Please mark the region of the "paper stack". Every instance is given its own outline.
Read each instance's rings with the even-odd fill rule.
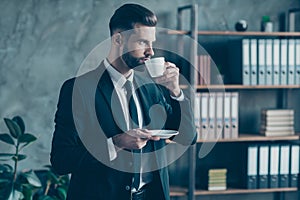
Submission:
[[[209,170],[208,179],[208,190],[212,191],[213,190],[226,190],[227,188],[226,179],[227,169],[211,169]]]
[[[261,113],[261,120],[262,118],[261,125],[261,134],[265,135],[266,136],[284,136],[293,135],[295,134],[294,127],[294,110],[290,109],[263,109]]]

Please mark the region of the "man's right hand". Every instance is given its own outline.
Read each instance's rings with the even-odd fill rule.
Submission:
[[[113,136],[112,139],[115,146],[122,149],[141,149],[146,145],[148,140],[153,140],[157,141],[161,139],[160,138],[156,136],[151,136],[150,131],[146,129],[133,129],[124,133]]]

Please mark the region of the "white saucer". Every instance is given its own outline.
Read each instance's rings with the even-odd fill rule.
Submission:
[[[161,138],[162,139],[167,139],[175,135],[179,134],[179,132],[174,130],[148,130],[150,131],[152,136],[157,136]]]

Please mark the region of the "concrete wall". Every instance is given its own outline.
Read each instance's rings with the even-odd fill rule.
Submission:
[[[25,150],[29,155],[29,159],[21,162],[21,168],[31,168],[38,169],[49,162],[49,155],[54,124],[53,120],[60,87],[65,80],[75,75],[82,61],[95,46],[109,37],[108,22],[114,10],[128,1],[116,0],[0,0],[0,7],[0,119],[0,132],[8,132],[2,118],[18,115],[23,117],[27,126],[27,131],[38,136],[38,141]],[[234,25],[237,20],[244,19],[248,21],[250,30],[260,30],[261,15],[270,15],[275,25],[275,30],[279,30],[279,15],[291,8],[300,7],[298,0],[247,0],[197,0],[156,0],[148,1],[144,0],[137,2],[155,11],[159,18],[159,27],[175,29],[176,25],[176,11],[177,7],[193,3],[199,3],[199,28],[205,30],[234,30]],[[0,152],[13,150],[8,146],[0,143]]]

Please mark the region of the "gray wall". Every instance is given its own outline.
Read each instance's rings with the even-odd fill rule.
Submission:
[[[21,168],[31,168],[38,169],[49,162],[49,155],[54,124],[53,120],[60,87],[63,81],[75,75],[82,61],[95,46],[109,37],[108,22],[113,10],[128,1],[114,0],[0,0],[0,7],[0,119],[0,132],[8,132],[2,118],[18,115],[23,117],[27,126],[27,131],[33,133],[39,137],[38,141],[24,151],[29,153],[29,158],[21,163]],[[159,27],[175,29],[176,25],[176,11],[177,7],[197,2],[199,6],[199,28],[205,30],[234,30],[234,25],[237,20],[244,19],[250,24],[248,30],[260,30],[261,15],[270,15],[275,24],[275,30],[279,29],[278,21],[280,13],[286,12],[289,8],[295,8],[300,6],[299,0],[247,0],[197,0],[156,0],[148,1],[144,0],[138,2],[155,11],[159,18]],[[0,151],[12,151],[6,144],[0,143]],[[219,45],[220,38],[216,38],[211,41]],[[223,25],[227,21],[227,26]]]

